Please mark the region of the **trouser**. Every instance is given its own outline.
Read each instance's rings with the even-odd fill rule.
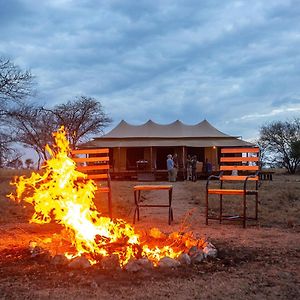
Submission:
[[[172,182],[176,181],[176,177],[177,173],[175,169],[175,168],[168,170],[168,179],[171,183]]]
[[[178,169],[177,168],[173,168],[173,181],[176,181],[177,177]]]
[[[192,180],[192,168],[191,167],[187,167],[187,171],[186,180]]]
[[[196,169],[192,169],[192,181],[196,181],[197,179]]]

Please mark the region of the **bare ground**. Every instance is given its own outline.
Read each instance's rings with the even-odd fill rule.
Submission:
[[[225,223],[220,225],[215,221],[210,221],[208,226],[205,225],[204,212],[205,181],[191,182],[174,182],[173,208],[174,212],[174,221],[170,227],[167,223],[167,210],[160,208],[145,209],[141,211],[141,220],[135,225],[138,231],[155,227],[167,233],[179,230],[192,230],[196,236],[205,237],[219,249],[219,258],[191,267],[182,267],[172,270],[163,271],[158,269],[132,274],[122,271],[105,271],[94,268],[83,270],[71,270],[66,267],[53,266],[45,259],[31,258],[28,248],[29,241],[36,241],[41,244],[45,238],[52,237],[62,229],[57,224],[40,225],[27,223],[31,213],[31,208],[24,208],[6,199],[4,195],[9,192],[8,180],[11,176],[1,176],[0,223],[1,242],[0,247],[0,299],[163,299],[167,298],[180,299],[300,299],[300,238],[299,234],[300,198],[300,176],[275,175],[274,182],[263,182],[260,191],[260,214],[258,223],[250,223],[245,230],[239,223]],[[136,182],[113,181],[114,215],[132,223],[133,211],[133,198],[132,187]],[[166,201],[166,192],[161,192],[149,192],[144,195],[147,202]],[[238,199],[228,199],[226,210],[241,209]],[[95,203],[105,211],[106,207],[102,200]],[[213,203],[211,207],[216,207],[217,203]]]

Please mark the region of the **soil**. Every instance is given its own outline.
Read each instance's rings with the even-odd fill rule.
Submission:
[[[30,241],[35,241],[39,244],[45,243],[46,239],[55,237],[63,229],[57,224],[40,225],[27,223],[32,210],[7,200],[4,195],[10,190],[7,179],[2,177],[2,193],[0,205],[0,232],[1,236],[0,251],[0,299],[163,299],[167,298],[182,299],[300,299],[300,226],[299,222],[300,210],[300,176],[275,175],[274,181],[265,181],[260,188],[260,207],[259,222],[247,224],[247,228],[243,229],[241,223],[231,222],[220,224],[212,219],[206,227],[204,217],[205,181],[191,182],[175,182],[173,196],[174,222],[169,226],[167,208],[149,208],[141,210],[141,219],[134,225],[137,230],[146,230],[155,227],[166,233],[181,230],[192,230],[197,237],[204,237],[218,248],[218,258],[206,261],[198,265],[165,270],[157,269],[135,273],[129,273],[125,271],[105,271],[95,267],[83,270],[73,270],[65,266],[53,266],[47,257],[31,257],[28,246]],[[113,181],[114,216],[132,222],[134,208],[132,186],[138,182]],[[166,191],[144,193],[144,202],[167,201]],[[105,212],[106,206],[105,199],[96,199],[97,207]],[[233,209],[229,198],[228,210]],[[239,205],[235,203],[235,209],[240,209]]]

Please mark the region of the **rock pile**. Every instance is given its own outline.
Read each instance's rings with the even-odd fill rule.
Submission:
[[[180,266],[185,266],[199,264],[204,260],[217,258],[218,252],[216,248],[211,242],[207,242],[201,247],[193,246],[185,253],[180,254],[176,259],[165,256],[158,261],[157,266],[154,266],[153,262],[147,258],[131,258],[123,268],[123,270],[133,273],[145,270],[150,270],[156,267],[165,269],[168,268],[176,268]],[[37,243],[30,242],[29,249],[32,257],[43,257],[47,256],[47,260],[50,260],[51,264],[59,266],[67,266],[71,269],[85,269],[91,267],[92,265],[86,257],[82,256],[77,257],[70,260],[66,258],[64,254],[58,254],[51,257],[49,252],[40,247]],[[100,269],[107,270],[113,270],[120,271],[121,267],[119,261],[118,255],[114,254],[106,257],[103,257],[97,265]]]

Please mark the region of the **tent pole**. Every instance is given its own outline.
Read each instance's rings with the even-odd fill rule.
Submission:
[[[121,169],[121,160],[120,147],[118,147],[118,170],[120,173]]]
[[[151,167],[150,165],[151,168],[150,169],[152,174],[153,170],[153,149],[151,145],[150,147],[150,159]]]
[[[186,162],[185,153],[185,146],[182,146],[182,165],[183,179],[185,179],[186,170],[185,169],[185,160]]]

